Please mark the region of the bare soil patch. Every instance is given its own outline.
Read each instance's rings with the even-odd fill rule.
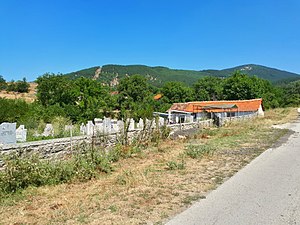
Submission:
[[[0,98],[13,99],[22,99],[26,101],[26,102],[30,102],[30,103],[35,101],[36,99],[36,95],[37,83],[29,83],[30,87],[29,88],[29,92],[27,93],[10,92],[4,91],[0,91]]]

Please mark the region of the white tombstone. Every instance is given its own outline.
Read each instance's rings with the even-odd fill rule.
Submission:
[[[117,122],[118,130],[119,132],[124,133],[124,122],[122,120],[118,120]]]
[[[94,135],[94,125],[92,121],[88,121],[87,125],[86,126],[87,135]]]
[[[49,136],[53,136],[54,134],[54,129],[52,124],[46,124],[46,126],[43,133],[42,132],[42,136],[48,137]]]
[[[87,133],[87,129],[85,125],[82,123],[80,127],[80,133],[81,135],[85,135]]]
[[[95,121],[95,125],[99,125],[99,124],[103,123],[103,120],[98,118],[95,118],[94,121]]]
[[[102,134],[104,133],[103,120],[98,118],[96,118],[94,119],[95,123],[94,129],[95,135],[96,133],[98,134]]]
[[[19,142],[26,142],[27,136],[27,128],[26,130],[24,125],[20,125],[16,130],[16,141]]]
[[[16,123],[2,123],[0,126],[0,144],[15,144],[16,142]]]
[[[135,128],[134,124],[135,126],[135,121],[131,118],[129,121],[129,127],[128,131],[133,131]]]
[[[163,117],[159,117],[159,122],[158,120],[159,124],[159,128],[160,127],[164,126],[165,122],[165,119]]]
[[[109,118],[104,118],[103,123],[103,130],[105,134],[110,134],[111,132],[111,119]]]
[[[150,126],[154,124],[150,124],[152,123],[152,120],[146,119],[146,125],[147,129],[152,127]]]
[[[119,132],[119,128],[117,123],[118,121],[114,119],[112,119],[111,122],[111,133],[115,133]]]
[[[139,122],[138,123],[138,127],[139,129],[143,129],[144,128],[144,124],[143,119],[140,118]]]

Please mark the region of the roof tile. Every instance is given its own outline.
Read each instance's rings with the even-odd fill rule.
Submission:
[[[179,103],[174,103],[168,111],[172,110],[172,111],[176,110],[180,111],[196,113],[197,112],[203,112],[204,110],[210,112],[214,112],[229,111],[233,112],[240,111],[238,112],[253,111],[257,111],[262,104],[262,99],[260,98],[261,99],[241,100],[232,100],[212,101],[199,101],[195,102]],[[207,109],[208,105],[209,106],[225,105],[226,104],[237,105],[237,108],[229,108],[225,109],[221,107],[219,109],[215,108]],[[205,107],[206,109],[203,108]]]

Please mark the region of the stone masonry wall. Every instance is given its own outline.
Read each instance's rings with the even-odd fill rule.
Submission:
[[[106,147],[112,146],[120,142],[122,134],[120,133],[116,133],[108,135],[97,135],[96,137],[88,136],[79,136],[70,138],[63,138],[47,140],[28,142],[24,143],[10,144],[0,146],[0,155],[6,155],[16,153],[20,155],[29,154],[39,154],[42,158],[49,159],[57,159],[62,158],[67,155],[76,150],[79,146],[91,147],[93,144],[98,146],[99,145]],[[209,127],[213,125],[213,120],[208,120],[192,123],[188,123],[168,125],[173,132],[180,130],[187,130],[193,128],[198,128]],[[128,139],[129,143],[140,134],[141,130],[128,131]],[[3,166],[3,162],[0,159],[0,167]]]

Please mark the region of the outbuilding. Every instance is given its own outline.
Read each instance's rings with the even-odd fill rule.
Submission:
[[[228,117],[247,116],[264,116],[263,106],[261,97],[260,99],[242,100],[233,100],[211,101],[203,101],[180,103],[174,103],[171,107],[167,112],[170,123],[177,123],[194,122],[205,119],[212,119]]]

